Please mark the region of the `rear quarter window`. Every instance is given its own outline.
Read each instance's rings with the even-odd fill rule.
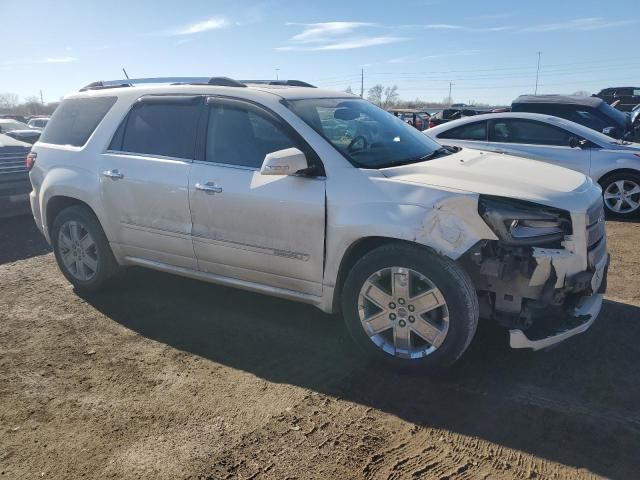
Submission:
[[[94,98],[73,98],[64,100],[55,111],[40,138],[40,142],[59,145],[69,145],[79,147],[85,144],[100,122],[116,101],[117,97],[96,97]]]

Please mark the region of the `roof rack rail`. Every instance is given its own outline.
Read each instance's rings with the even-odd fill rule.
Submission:
[[[254,84],[273,85],[292,86],[313,88],[317,88],[316,86],[300,80],[240,80],[238,81],[244,84]]]
[[[129,87],[138,84],[159,84],[163,83],[174,84],[191,84],[210,85],[234,87],[246,87],[245,84],[227,77],[156,77],[154,78],[147,78],[125,79],[93,82],[80,89],[80,91],[95,90],[109,88]]]

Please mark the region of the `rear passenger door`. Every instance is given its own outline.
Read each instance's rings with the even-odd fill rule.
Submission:
[[[485,150],[487,149],[487,121],[479,121],[462,125],[458,127],[452,128],[441,133],[436,136],[437,141],[443,145]]]
[[[125,255],[175,266],[195,269],[196,265],[191,238],[191,220],[188,191],[189,172],[194,156],[198,118],[203,109],[204,98],[196,96],[144,96],[136,102],[116,133],[108,150],[101,157],[100,180],[103,203],[110,226],[109,230],[114,233],[112,241],[118,243]]]
[[[510,118],[490,119],[489,126],[489,148],[493,151],[515,155],[558,165],[588,174],[590,157],[589,150],[578,147],[569,147],[569,139],[577,135],[558,127],[538,121],[526,119]]]
[[[314,155],[294,131],[273,114],[251,103],[235,99],[214,98],[209,100],[208,109],[202,129],[206,144],[199,159],[194,162],[189,181],[189,195],[191,208],[193,245],[200,270],[249,282],[320,296],[323,268],[325,221],[325,177],[291,176],[264,176],[258,172],[267,153],[287,148],[296,147],[304,151],[311,162]]]

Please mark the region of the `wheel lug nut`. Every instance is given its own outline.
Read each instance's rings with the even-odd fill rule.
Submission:
[[[407,307],[410,312],[413,312],[415,309],[416,308],[412,305],[410,305]]]
[[[396,318],[396,314],[392,313],[389,316],[389,317],[391,320],[395,320]]]
[[[415,321],[415,317],[413,316],[409,316],[408,319],[410,323],[414,323]]]
[[[401,327],[405,327],[406,326],[406,322],[404,320],[400,320],[399,323],[399,324]]]
[[[399,298],[398,301],[399,304],[403,305],[405,304],[405,300],[403,298]]]
[[[396,304],[392,302],[390,303],[389,304],[389,308],[394,309],[396,308]]]

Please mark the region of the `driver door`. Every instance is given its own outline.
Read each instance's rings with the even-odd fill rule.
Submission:
[[[189,198],[191,213],[193,246],[199,270],[245,281],[318,296],[322,293],[325,227],[325,177],[262,175],[259,170],[266,154],[291,147],[298,147],[310,157],[309,148],[278,117],[253,104],[240,99],[210,98],[202,132],[206,140],[204,150],[191,168],[189,180]]]

